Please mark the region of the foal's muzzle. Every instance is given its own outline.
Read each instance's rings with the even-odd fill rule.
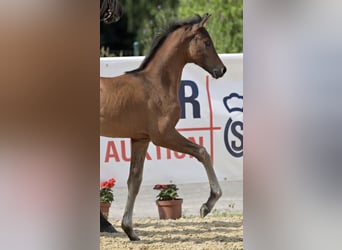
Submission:
[[[212,76],[216,79],[220,78],[221,77],[225,74],[226,70],[226,67],[224,66],[221,68],[215,68],[212,73]]]

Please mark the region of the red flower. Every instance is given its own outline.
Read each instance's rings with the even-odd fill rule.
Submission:
[[[113,178],[112,178],[107,181],[101,182],[101,183],[100,187],[103,188],[107,188],[109,189],[114,187],[116,180]]]
[[[113,178],[110,179],[106,181],[104,181],[100,183],[100,201],[103,202],[107,202],[111,203],[114,199],[113,190],[110,188],[113,188],[115,184],[116,180]]]
[[[110,188],[114,187],[116,180],[113,178],[112,178],[108,180],[109,188]]]
[[[158,190],[160,190],[159,194],[156,196],[157,200],[173,200],[177,198],[178,196],[177,191],[178,189],[176,185],[174,184],[158,184],[154,186],[153,189]]]
[[[101,183],[101,188],[107,188],[108,184],[108,182],[106,181],[102,182]]]
[[[161,190],[166,189],[170,186],[166,184],[158,184],[156,185],[155,185],[153,189],[157,190]]]

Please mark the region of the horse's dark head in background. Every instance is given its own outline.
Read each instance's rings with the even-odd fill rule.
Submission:
[[[123,14],[123,8],[121,4],[118,0],[101,0],[100,3],[100,20],[104,22],[106,24],[108,24],[119,21],[121,17]]]

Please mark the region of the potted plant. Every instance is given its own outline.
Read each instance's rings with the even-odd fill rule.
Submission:
[[[178,199],[177,186],[174,184],[156,184],[153,189],[158,190],[160,190],[159,194],[155,197],[157,198],[156,203],[158,207],[159,217],[161,219],[176,219],[181,218],[182,214],[182,205],[183,199],[179,198]]]
[[[116,180],[113,178],[112,178],[107,181],[105,181],[101,182],[100,187],[100,208],[102,213],[106,219],[108,218],[109,210],[110,207],[112,202],[114,199],[113,191],[112,188],[114,187]]]

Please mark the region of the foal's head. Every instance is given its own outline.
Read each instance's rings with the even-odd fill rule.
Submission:
[[[178,50],[174,54],[179,57],[182,67],[181,63],[195,63],[207,71],[215,78],[219,78],[223,76],[226,71],[226,68],[218,56],[208,32],[203,26],[211,15],[207,14],[202,17],[196,16],[193,18],[177,22],[171,25],[161,34],[160,34],[154,39],[149,53],[138,68],[134,70],[125,73],[135,73],[144,70],[151,61],[156,57],[157,51],[161,51],[158,57],[166,57],[170,55],[164,53],[164,50],[161,49],[165,43],[170,48]]]
[[[226,68],[218,56],[211,38],[204,25],[208,20],[210,16],[209,14],[205,14],[200,22],[195,24],[190,25],[185,27],[185,37],[189,40],[188,53],[188,58],[189,62],[194,63],[200,66],[212,75],[215,79],[222,77],[226,71]]]

